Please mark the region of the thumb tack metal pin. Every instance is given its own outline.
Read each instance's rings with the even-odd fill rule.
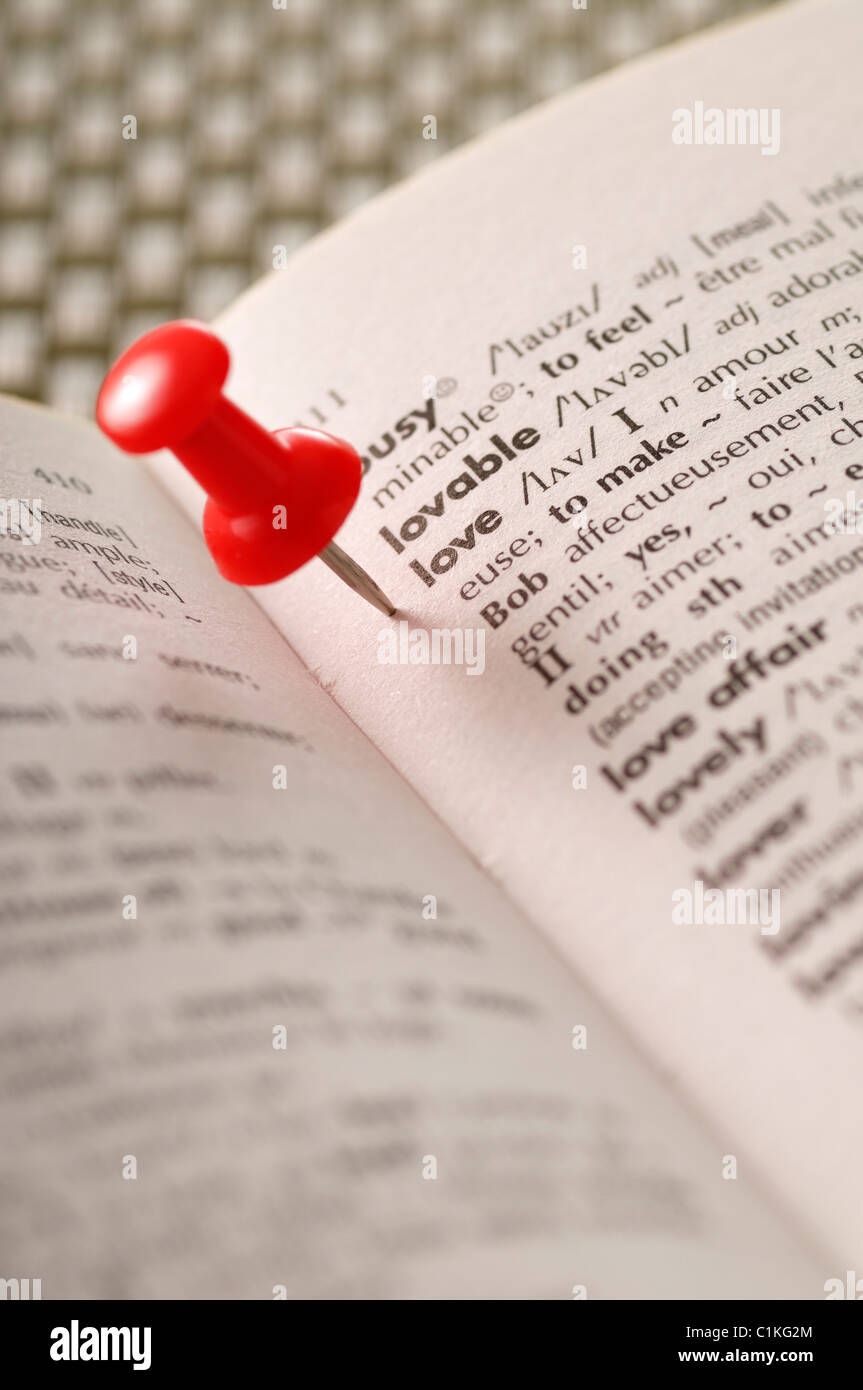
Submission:
[[[358,498],[362,472],[360,456],[348,443],[322,431],[302,428],[267,431],[224,396],[222,389],[231,363],[227,347],[208,327],[189,319],[162,325],[137,340],[110,369],[101,387],[95,415],[101,430],[124,451],[141,454],[169,448],[208,494],[203,516],[203,536],[220,573],[234,584],[258,585],[276,582],[318,555],[355,592],[389,617],[398,610],[367,573],[332,540]]]

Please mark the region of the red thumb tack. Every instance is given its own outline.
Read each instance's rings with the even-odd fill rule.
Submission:
[[[146,453],[169,448],[208,494],[203,517],[204,538],[220,573],[235,584],[264,585],[285,577],[318,555],[343,581],[389,617],[397,610],[361,567],[332,542],[357,499],[361,480],[361,459],[350,445],[322,431],[298,428],[268,432],[225,397],[222,390],[231,362],[226,345],[202,323],[182,320],[163,325],[140,338],[118,359],[105,378],[97,401],[96,416],[100,428],[120,448],[131,453]]]

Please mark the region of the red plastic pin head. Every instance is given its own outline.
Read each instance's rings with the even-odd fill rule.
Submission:
[[[102,385],[97,405],[97,419],[101,428],[120,447],[129,453],[147,453],[179,443],[200,428],[213,415],[231,364],[228,350],[220,339],[202,324],[183,320],[157,327],[134,343],[113,366]]]
[[[204,536],[219,571],[232,582],[248,585],[271,583],[293,572],[327,547],[353,507],[360,489],[361,459],[349,444],[319,430],[297,429],[269,433],[221,394],[231,360],[224,343],[203,324],[182,320],[156,328],[133,344],[111,368],[102,386],[95,411],[99,427],[122,449],[136,454],[169,448],[208,493],[203,522]]]

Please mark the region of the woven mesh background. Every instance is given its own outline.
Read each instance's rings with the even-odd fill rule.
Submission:
[[[155,0],[4,0],[0,21],[2,51],[0,185],[0,389],[89,413],[107,364],[134,336],[166,318],[188,315],[209,319],[272,263],[274,245],[295,246],[392,182],[533,103],[633,56],[720,20],[764,7],[770,0],[587,0],[586,10],[570,0]],[[423,117],[436,117],[438,139],[422,139]],[[138,138],[123,138],[124,120],[134,115]]]

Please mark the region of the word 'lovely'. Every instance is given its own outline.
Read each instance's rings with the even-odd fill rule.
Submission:
[[[50,1358],[56,1361],[132,1361],[134,1370],[149,1370],[151,1365],[151,1329],[147,1327],[110,1327],[80,1326],[78,1320],[73,1319],[69,1327],[58,1326],[52,1329],[51,1336]]]

